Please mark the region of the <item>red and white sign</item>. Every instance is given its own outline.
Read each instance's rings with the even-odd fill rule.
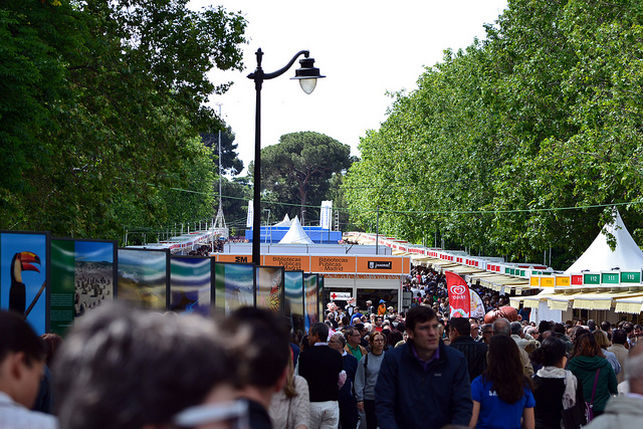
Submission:
[[[448,292],[449,304],[451,309],[450,313],[450,317],[469,317],[471,309],[471,298],[468,285],[460,276],[450,271],[445,271]]]
[[[330,299],[332,300],[336,300],[347,301],[352,299],[350,292],[330,292]]]

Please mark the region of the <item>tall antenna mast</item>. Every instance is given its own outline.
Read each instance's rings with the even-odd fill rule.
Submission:
[[[223,212],[222,203],[222,157],[221,134],[221,129],[219,129],[218,136],[218,147],[219,169],[219,205],[216,217],[213,224],[213,234],[217,234],[222,237],[226,239],[229,237],[229,230],[226,225]],[[222,103],[218,103],[219,111],[219,117],[223,125],[223,120],[221,110]]]
[[[218,149],[219,171],[219,209],[222,210],[222,158],[221,135],[221,129],[219,129],[218,136]],[[222,121],[222,105],[223,104],[219,103],[219,117]]]

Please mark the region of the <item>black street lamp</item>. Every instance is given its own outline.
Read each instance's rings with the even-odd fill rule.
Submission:
[[[256,53],[257,65],[256,71],[248,75],[248,78],[254,80],[256,92],[255,144],[254,171],[253,222],[253,231],[252,262],[260,266],[260,232],[261,212],[260,202],[261,172],[261,157],[260,153],[261,149],[261,94],[262,84],[264,80],[276,78],[286,72],[294,63],[299,56],[304,55],[305,58],[300,60],[300,68],[296,70],[296,76],[290,79],[298,80],[303,91],[307,94],[312,93],[315,88],[317,79],[325,77],[320,75],[319,69],[314,67],[314,59],[309,57],[309,51],[303,50],[294,55],[287,65],[277,71],[265,74],[261,66],[263,51],[259,48]]]

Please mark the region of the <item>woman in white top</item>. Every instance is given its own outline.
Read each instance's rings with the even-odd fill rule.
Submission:
[[[269,414],[274,428],[297,429],[308,429],[310,424],[310,414],[309,391],[308,385],[306,379],[298,375],[294,375],[294,368],[291,351],[288,366],[288,373],[285,385],[282,390],[273,395],[269,409]]]

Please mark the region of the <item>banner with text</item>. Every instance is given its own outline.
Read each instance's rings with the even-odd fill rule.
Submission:
[[[471,309],[471,298],[468,285],[460,276],[450,271],[445,271],[446,277],[448,293],[449,303],[451,309],[450,313],[450,317],[469,317]]]

